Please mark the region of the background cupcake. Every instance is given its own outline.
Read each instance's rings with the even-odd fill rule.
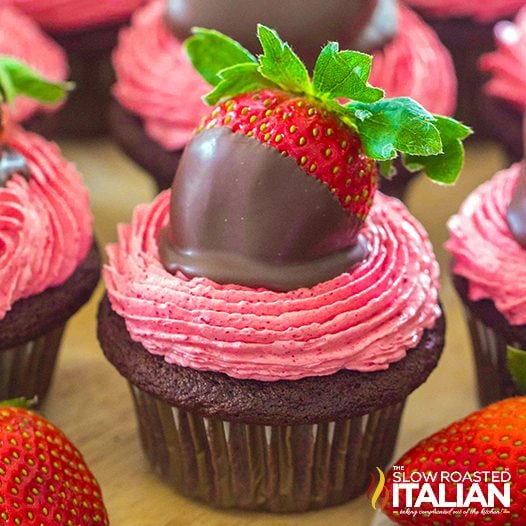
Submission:
[[[526,177],[524,171],[524,163],[517,163],[498,173],[489,181],[478,188],[467,198],[457,215],[452,217],[448,224],[451,237],[445,246],[453,256],[453,278],[454,284],[464,304],[466,316],[471,335],[478,380],[479,399],[482,405],[516,394],[517,390],[509,370],[508,345],[520,350],[526,350],[526,294],[524,287],[526,280],[526,238],[524,234],[526,203]]]
[[[108,248],[109,263],[104,272],[108,296],[100,306],[98,336],[106,356],[132,386],[143,446],[153,466],[181,492],[218,506],[279,511],[299,511],[341,503],[364,492],[372,466],[385,464],[392,453],[405,398],[431,374],[443,346],[444,324],[438,300],[438,267],[425,232],[398,200],[375,195],[377,163],[401,147],[410,159],[413,154],[438,179],[433,163],[460,168],[457,146],[469,130],[450,119],[434,117],[408,99],[382,100],[382,92],[366,83],[372,60],[364,54],[340,51],[331,43],[322,50],[311,84],[307,69],[271,29],[259,26],[259,36],[265,53],[259,60],[217,32],[201,30],[187,43],[192,62],[216,87],[206,98],[211,105],[219,101],[185,150],[170,192],[162,192],[152,204],[137,207],[130,225],[120,226],[118,243]],[[379,129],[373,116],[378,111],[395,119]],[[209,60],[209,49],[216,49],[222,60],[219,66]],[[345,124],[341,114],[358,126],[359,136]],[[340,97],[355,100],[345,107],[333,100]],[[454,180],[458,173],[441,174],[443,182]],[[430,161],[426,155],[438,154],[443,146],[446,152]],[[412,139],[416,132],[422,139],[417,145]],[[368,72],[351,78],[354,71]]]
[[[441,40],[452,54],[459,84],[459,96],[457,117],[472,126],[479,137],[491,133],[491,125],[487,126],[483,116],[484,110],[481,95],[481,89],[486,77],[478,69],[478,59],[484,53],[494,49],[493,27],[497,21],[506,18],[511,19],[526,2],[522,0],[492,0],[487,2],[456,0],[406,0],[406,2],[415,8],[436,31]]]
[[[191,68],[181,43],[193,25],[223,29],[225,25],[236,23],[243,35],[254,32],[258,2],[244,3],[246,11],[234,6],[233,0],[214,3],[214,11],[198,10],[199,1],[173,2],[174,8],[164,0],[157,0],[138,11],[133,19],[131,27],[123,31],[113,59],[118,78],[113,92],[119,104],[112,108],[112,133],[124,150],[153,176],[161,189],[169,187],[182,151],[205,110],[201,97],[209,87]],[[312,20],[304,19],[305,9],[294,9],[294,4],[279,2],[269,4],[280,14],[283,9],[289,11],[288,18],[276,15],[265,5],[264,19],[283,33],[293,32],[292,44],[312,66],[319,49],[331,36],[330,32],[320,33],[320,27],[333,28],[332,38],[338,40],[347,47],[376,50],[372,81],[386,90],[388,96],[409,95],[436,113],[449,114],[455,110],[456,82],[450,57],[433,32],[413,13],[391,0],[346,2],[343,10],[336,1],[327,23],[319,23],[319,11],[327,15],[327,3],[311,0]],[[402,196],[406,181],[401,176],[383,189]],[[302,14],[303,34],[298,31],[298,13]],[[258,53],[256,41],[248,40],[249,48]],[[229,15],[213,17],[219,11]]]
[[[5,399],[21,396],[44,398],[50,383],[57,354],[66,322],[90,297],[98,281],[100,270],[100,261],[92,235],[92,220],[88,204],[88,196],[79,173],[61,157],[58,147],[8,122],[1,130],[0,151],[0,398]],[[64,91],[62,86],[45,82],[25,71],[23,75],[18,74],[23,66],[0,62],[3,93],[13,97],[15,91],[30,94],[35,90],[45,99],[57,100]],[[6,87],[5,79],[11,79],[11,87]]]
[[[523,154],[522,125],[523,116],[526,109],[526,7],[519,12],[514,22],[502,21],[495,26],[495,37],[497,50],[482,57],[480,64],[481,69],[491,74],[491,78],[484,88],[487,97],[484,114],[487,118],[491,133],[504,147],[512,163],[520,160]]]
[[[110,87],[113,81],[113,73],[110,60],[110,53],[116,43],[118,31],[129,19],[134,10],[147,0],[115,0],[109,1],[75,0],[8,0],[16,7],[30,17],[55,39],[68,53],[71,73],[69,78],[77,84],[77,88],[68,101],[60,116],[59,128],[61,133],[66,135],[81,136],[97,134],[107,130],[107,110],[109,99]]]
[[[47,78],[56,82],[64,82],[67,78],[68,72],[67,59],[63,50],[49,37],[45,35],[35,22],[15,8],[0,3],[0,56],[10,56],[18,59],[34,69]],[[57,109],[28,97],[21,96],[17,98],[10,110],[10,116],[12,120],[31,126],[36,126],[43,131],[52,127],[52,119],[47,119],[49,113]]]

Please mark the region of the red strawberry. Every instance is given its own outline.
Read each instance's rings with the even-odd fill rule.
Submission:
[[[0,523],[7,526],[46,526],[50,525],[81,526],[105,525],[109,524],[98,484],[86,466],[81,454],[71,443],[60,430],[36,414],[25,409],[16,407],[0,407]]]
[[[474,413],[425,439],[404,455],[387,474],[386,485],[391,497],[383,510],[396,523],[405,525],[434,526],[445,524],[472,526],[486,524],[496,526],[526,525],[525,511],[526,507],[526,396],[501,401]],[[407,479],[412,472],[419,473],[439,474],[435,480],[430,482],[434,494],[439,495],[439,481],[445,477],[446,497],[447,502],[457,502],[457,489],[455,484],[448,481],[446,476],[455,477],[483,472],[502,473],[509,473],[511,498],[511,507],[497,514],[482,513],[482,503],[473,503],[468,506],[474,509],[473,513],[462,513],[462,508],[458,513],[450,515],[441,515],[433,512],[438,510],[429,503],[423,503],[417,515],[409,515],[402,512],[405,508],[405,493],[398,491],[400,495],[399,507],[393,508],[393,492],[403,473]],[[465,481],[464,496],[472,484],[471,481]],[[486,485],[483,481],[480,485],[483,492]],[[496,484],[502,491],[503,483]],[[413,492],[416,499],[419,490]],[[500,502],[496,500],[496,506],[501,507]],[[427,517],[423,512],[432,512]]]
[[[227,126],[235,132],[242,133],[279,150],[284,155],[290,156],[307,172],[326,184],[339,200],[342,206],[364,221],[372,204],[377,184],[376,163],[365,155],[360,138],[357,133],[343,123],[337,115],[307,99],[276,90],[265,89],[260,91],[236,96],[216,106],[202,121],[200,130],[221,126]]]

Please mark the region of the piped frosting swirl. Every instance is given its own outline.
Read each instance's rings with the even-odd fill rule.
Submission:
[[[463,18],[467,17],[472,18],[478,22],[487,23],[515,14],[524,4],[524,0],[492,0],[488,1],[444,0],[406,0],[409,4],[420,9],[428,15],[440,18]]]
[[[484,299],[491,299],[497,308],[513,326],[526,324],[526,250],[520,246],[511,233],[506,220],[506,213],[521,172],[521,164],[515,164],[508,169],[497,173],[493,178],[476,189],[464,202],[458,214],[452,217],[448,223],[450,238],[445,246],[454,257],[453,271],[469,281],[469,299],[473,301]]]
[[[362,232],[370,247],[369,258],[349,272],[313,287],[280,292],[234,285],[220,285],[204,277],[188,278],[179,272],[175,276],[165,270],[158,254],[158,238],[169,219],[170,191],[165,191],[152,204],[137,206],[130,225],[120,225],[118,242],[108,247],[109,262],[104,271],[106,285],[113,309],[124,318],[132,339],[139,342],[151,353],[162,356],[167,362],[197,369],[223,372],[233,377],[270,381],[331,374],[344,368],[367,372],[385,369],[393,362],[401,359],[420,339],[424,330],[432,327],[440,312],[438,304],[438,267],[425,231],[399,201],[379,195]]]
[[[148,0],[110,0],[104,1],[82,0],[12,0],[13,4],[29,16],[48,31],[66,32],[99,26],[112,24],[126,21],[136,8],[143,4]]]
[[[73,166],[63,159],[57,146],[44,140],[36,135],[17,129],[12,129],[6,144],[26,158],[29,169],[29,181],[17,174],[8,180],[4,187],[0,187],[0,320],[17,300],[38,294],[49,287],[58,286],[66,281],[86,255],[92,242],[92,218],[89,210],[88,193],[80,175]]]
[[[526,109],[526,6],[519,13],[513,22],[507,21],[500,21],[495,27],[495,35],[497,50],[482,57],[480,62],[481,68],[491,74],[491,78],[485,87],[485,91],[490,95],[507,101],[523,113]]]

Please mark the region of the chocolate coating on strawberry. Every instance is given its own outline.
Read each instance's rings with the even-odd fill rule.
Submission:
[[[185,150],[172,186],[170,226],[163,230],[160,239],[160,256],[165,267],[172,273],[179,271],[190,277],[205,276],[219,283],[233,283],[282,291],[312,286],[349,270],[363,259],[367,252],[365,241],[357,237],[362,221],[345,211],[326,186],[305,172],[290,158],[284,157],[276,150],[224,127],[198,133]]]
[[[9,147],[0,145],[0,187],[3,187],[14,174],[18,174],[22,176],[27,180],[29,180],[30,172],[25,157],[16,151]]]
[[[166,20],[173,33],[182,40],[190,36],[192,27],[211,27],[229,35],[251,51],[256,52],[258,47],[255,29],[259,22],[274,28],[287,40],[302,59],[312,66],[322,47],[327,41],[334,40],[338,41],[347,48],[359,48],[365,51],[377,48],[390,40],[397,31],[396,9],[391,9],[387,18],[384,4],[396,4],[395,0],[293,0],[268,0],[264,2],[260,0],[168,0],[166,11]]]

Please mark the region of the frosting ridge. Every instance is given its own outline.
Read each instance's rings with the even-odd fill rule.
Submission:
[[[506,213],[521,171],[521,164],[514,164],[509,168],[499,172],[489,181],[481,185],[465,200],[458,213],[447,222],[451,237],[445,245],[454,258],[453,272],[468,279],[470,300],[492,299],[499,310],[513,326],[526,324],[526,250],[519,245],[510,232],[506,219]]]
[[[127,20],[134,10],[147,0],[114,0],[104,1],[82,0],[12,0],[13,4],[47,30],[60,32],[76,30],[101,25],[107,25]]]
[[[41,75],[55,82],[62,82],[66,80],[68,73],[67,58],[62,48],[43,32],[35,22],[14,7],[0,5],[0,55],[8,55],[21,60],[38,71]],[[24,96],[16,98],[10,113],[11,118],[17,122],[22,122],[38,111],[52,111],[54,108]]]
[[[442,17],[455,17],[460,18],[467,17],[472,18],[478,22],[487,23],[515,14],[524,4],[524,0],[501,0],[479,1],[453,0],[407,0],[407,3],[422,10],[427,14],[431,16]]]
[[[134,13],[131,26],[121,31],[119,45],[112,56],[118,79],[113,91],[121,105],[142,119],[147,134],[168,150],[179,150],[190,140],[194,129],[207,109],[200,97],[211,90],[193,68],[185,54],[180,41],[176,39],[166,25],[164,18],[164,1],[156,0]],[[452,61],[447,51],[431,28],[406,7],[400,6],[399,25],[405,29],[381,50],[373,53],[374,57],[371,82],[385,89],[388,97],[409,96],[423,104],[430,112],[451,115],[456,104],[456,78]]]
[[[29,182],[20,175],[14,175],[0,190],[0,320],[17,300],[38,294],[47,288],[60,285],[66,281],[86,255],[92,243],[92,218],[89,210],[88,193],[81,176],[74,167],[62,158],[58,147],[34,134],[17,129],[12,129],[6,143],[26,158],[30,173]]]
[[[526,111],[526,8],[522,8],[513,22],[503,20],[495,25],[495,37],[497,50],[482,57],[480,63],[481,68],[492,74],[491,78],[484,88],[489,95],[505,100],[512,104],[521,112]]]
[[[370,256],[351,271],[313,287],[280,292],[234,285],[220,285],[206,278],[188,278],[179,272],[174,276],[165,270],[158,256],[158,235],[168,222],[170,191],[165,191],[152,204],[137,206],[130,225],[119,225],[119,243],[108,246],[109,264],[103,269],[106,286],[113,309],[124,318],[131,337],[153,354],[162,355],[167,362],[197,369],[223,372],[233,377],[270,381],[331,374],[341,369],[372,371],[386,369],[391,362],[398,361],[419,341],[424,330],[433,326],[440,313],[438,305],[438,267],[425,231],[399,201],[379,195],[362,233],[369,243]]]

